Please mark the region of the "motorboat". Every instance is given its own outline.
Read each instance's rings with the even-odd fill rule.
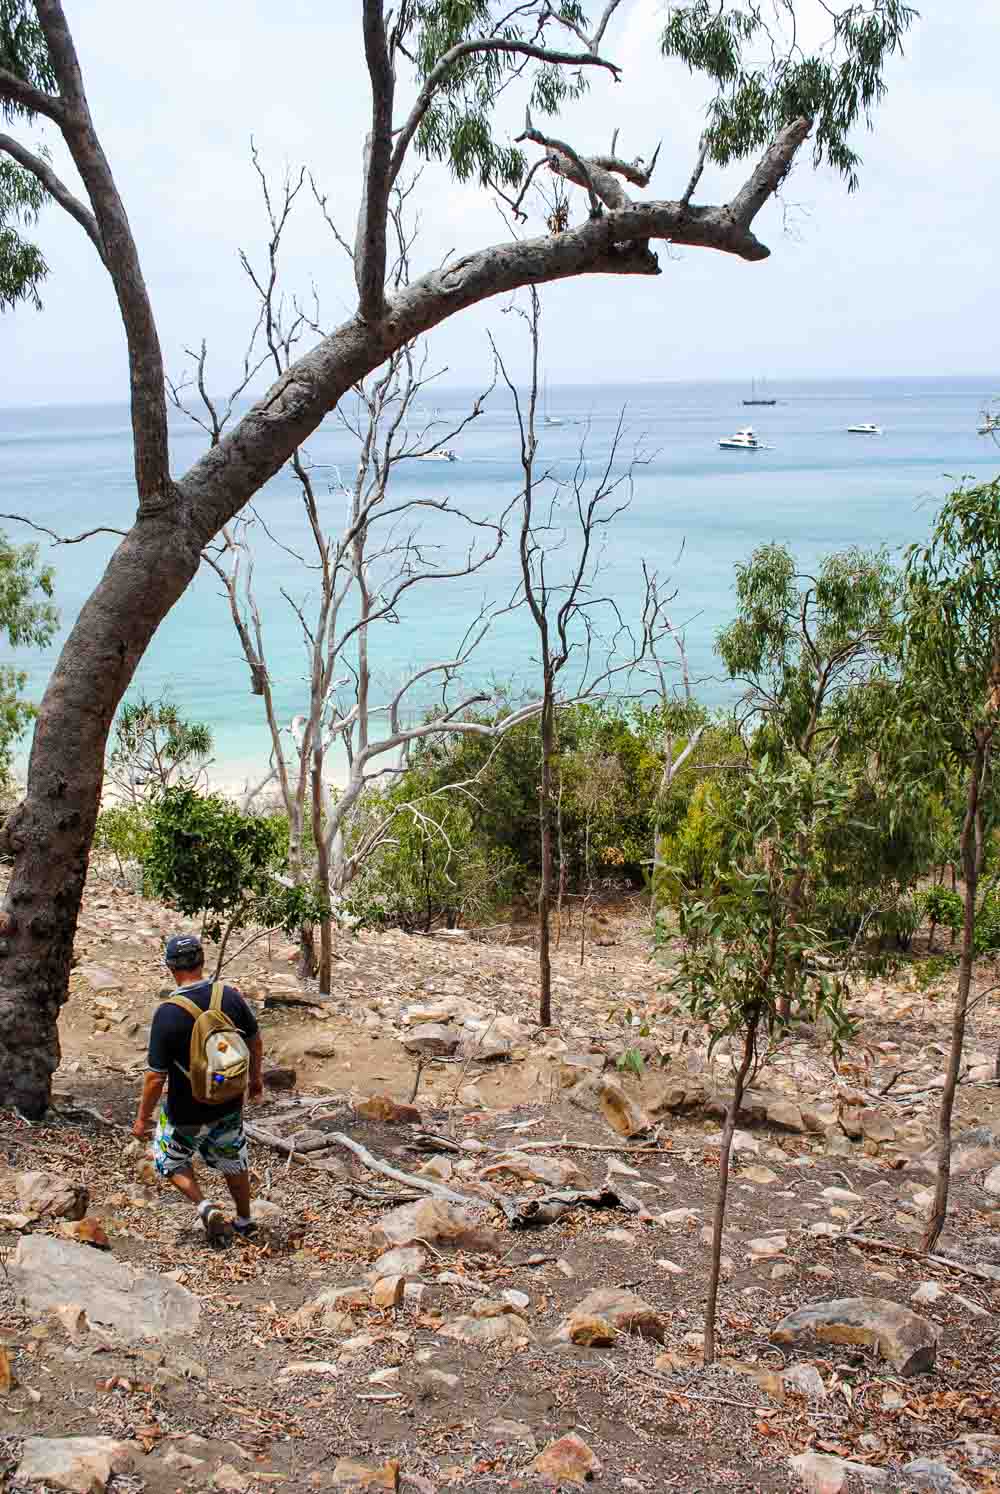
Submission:
[[[883,428],[873,423],[858,423],[847,426],[848,433],[863,434],[868,435],[879,436],[883,434]]]
[[[442,448],[419,454],[417,459],[427,461],[440,461],[455,462],[459,460],[457,454],[453,449],[447,448]]]
[[[556,417],[548,415],[544,415],[543,424],[547,428],[563,426],[566,422]]]
[[[720,439],[718,444],[721,449],[748,450],[755,450],[764,449],[764,445],[757,437],[752,427],[740,428],[734,435]]]

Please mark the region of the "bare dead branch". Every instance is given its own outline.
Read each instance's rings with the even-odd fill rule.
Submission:
[[[48,536],[52,541],[54,545],[70,545],[80,543],[96,535],[103,534],[109,534],[124,538],[126,531],[103,526],[94,528],[75,536],[61,536],[51,529],[39,524],[25,516],[13,513],[0,514],[0,518],[24,524],[33,529]]]

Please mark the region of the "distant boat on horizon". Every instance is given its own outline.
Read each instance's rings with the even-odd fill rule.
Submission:
[[[847,432],[850,433],[881,436],[884,433],[883,428],[873,423],[857,423],[847,426]]]
[[[742,400],[743,406],[774,406],[777,402],[776,398],[762,395],[758,396],[756,389],[756,379],[752,379],[751,384],[751,396]],[[764,380],[762,379],[762,388],[764,384]]]

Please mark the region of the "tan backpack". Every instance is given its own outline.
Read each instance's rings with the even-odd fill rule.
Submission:
[[[183,1071],[189,1079],[194,1101],[218,1105],[243,1099],[248,1084],[250,1063],[250,1052],[246,1041],[222,1009],[224,986],[220,981],[212,985],[210,1004],[204,1011],[193,1001],[179,994],[168,999],[195,1019],[190,1042],[189,1068]]]

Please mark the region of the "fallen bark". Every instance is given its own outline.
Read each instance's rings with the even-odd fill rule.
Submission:
[[[513,1230],[542,1227],[555,1223],[574,1208],[583,1205],[596,1209],[622,1208],[631,1213],[640,1213],[641,1206],[638,1202],[619,1194],[611,1188],[606,1187],[593,1190],[560,1190],[535,1198],[508,1199],[498,1196],[495,1200]]]

